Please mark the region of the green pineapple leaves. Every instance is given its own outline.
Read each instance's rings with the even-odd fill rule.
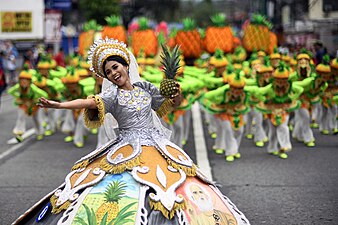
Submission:
[[[106,190],[104,194],[105,196],[106,201],[111,202],[118,202],[124,195],[126,191],[125,192],[126,185],[124,182],[114,181],[113,183],[109,184],[109,185]]]
[[[179,62],[180,64],[180,59],[179,46],[176,45],[172,51],[169,50],[168,47],[162,44],[162,46],[161,44],[163,50],[161,56],[162,61],[161,62],[163,66],[163,70],[166,78],[169,79],[174,79],[177,72],[180,67]]]
[[[279,63],[279,67],[278,65],[277,69],[279,72],[285,72],[283,71],[287,70],[287,66],[284,61],[282,61]]]
[[[226,22],[226,15],[223,13],[219,13],[217,14],[216,14],[210,17],[211,20],[213,24],[217,27],[223,27],[227,25]]]
[[[322,61],[324,65],[329,65],[330,63],[330,57],[327,53],[325,56],[324,54]]]
[[[224,53],[222,49],[218,48],[216,48],[214,55],[216,59],[222,59],[224,57]]]
[[[252,16],[251,23],[257,25],[262,25],[267,27],[271,30],[273,27],[272,23],[263,15],[259,14],[253,14]]]
[[[194,19],[190,18],[185,18],[182,20],[183,26],[183,30],[186,31],[190,31],[195,29],[196,28],[196,24]]]
[[[88,31],[92,30],[96,31],[100,31],[102,30],[102,26],[98,24],[96,20],[91,20],[87,22],[83,25],[83,29],[85,32]]]
[[[105,19],[107,23],[110,27],[115,27],[121,25],[121,21],[120,17],[116,15],[111,15],[113,16],[109,16],[105,17]]]
[[[141,17],[141,19],[140,17],[138,21],[139,29],[140,30],[145,30],[149,29],[148,20],[146,17]]]

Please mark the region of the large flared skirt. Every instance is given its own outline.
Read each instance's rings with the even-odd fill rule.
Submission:
[[[76,200],[70,204],[66,210],[56,214],[51,213],[50,195],[48,195],[18,219],[15,224],[24,224],[73,225],[116,224],[131,225],[135,224],[164,225],[201,225],[216,224],[220,225],[231,224],[250,224],[241,211],[213,185],[207,184],[197,177],[188,177],[184,183],[176,189],[176,193],[184,198],[184,207],[177,209],[170,219],[170,214],[163,213],[163,210],[152,207],[148,197],[153,191],[152,189],[135,181],[132,175],[128,172],[124,172],[120,174],[108,175],[98,183],[92,187],[84,189]]]

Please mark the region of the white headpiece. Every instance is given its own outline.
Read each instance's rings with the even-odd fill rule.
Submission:
[[[117,40],[106,37],[106,39],[100,39],[94,42],[93,44],[88,52],[88,58],[89,62],[87,62],[91,65],[90,70],[96,74],[96,75],[101,77],[105,77],[104,73],[104,69],[102,67],[104,61],[110,56],[119,56],[123,58],[127,63],[129,66],[130,62],[130,53],[128,49],[126,44]]]

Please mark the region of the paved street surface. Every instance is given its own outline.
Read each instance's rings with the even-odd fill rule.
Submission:
[[[220,186],[223,193],[230,198],[247,217],[252,224],[284,225],[289,224],[338,224],[338,136],[324,136],[315,131],[317,147],[313,148],[307,148],[301,143],[293,142],[293,150],[289,155],[289,159],[283,160],[267,154],[264,148],[255,147],[251,141],[244,138],[241,147],[242,158],[231,163],[226,162],[224,156],[216,155],[210,150],[213,144],[212,139],[207,135],[205,141],[213,178]],[[12,99],[6,94],[2,99],[0,115],[0,225],[7,225],[14,221],[17,217],[38,200],[61,184],[75,161],[92,150],[96,144],[96,139],[95,135],[90,135],[84,148],[78,149],[72,144],[63,142],[64,134],[58,132],[54,135],[46,138],[42,141],[35,141],[35,135],[30,136],[21,144],[8,145],[7,141],[12,138],[11,132],[16,120],[16,109],[12,104]],[[185,148],[194,161],[197,159],[193,134],[191,133],[190,138]],[[32,122],[27,120],[27,129],[32,128]]]

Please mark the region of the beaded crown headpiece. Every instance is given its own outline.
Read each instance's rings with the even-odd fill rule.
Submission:
[[[91,65],[90,70],[96,74],[96,75],[101,77],[105,77],[104,72],[104,68],[102,68],[103,62],[110,56],[119,56],[123,58],[127,63],[129,66],[130,62],[130,57],[129,52],[125,43],[119,41],[114,39],[110,39],[106,37],[106,39],[102,39],[95,41],[88,52],[88,63]]]

